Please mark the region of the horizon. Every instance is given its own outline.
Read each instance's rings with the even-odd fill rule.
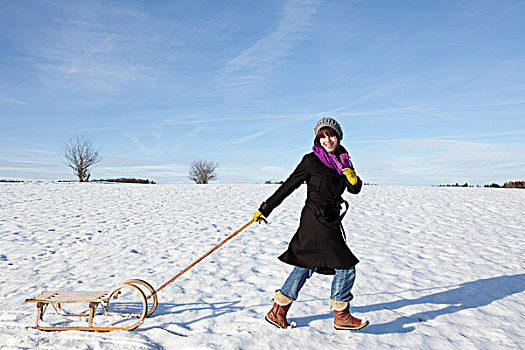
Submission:
[[[62,161],[61,152],[67,141],[83,135],[99,150],[103,160],[91,170],[93,178],[145,178],[160,184],[189,183],[188,171],[192,162],[201,159],[219,162],[217,183],[232,184],[275,182],[285,180],[306,153],[311,151],[314,124],[325,115],[339,120],[344,133],[343,142],[363,182],[382,185],[433,186],[460,183],[479,185],[523,180],[525,173],[525,98],[525,52],[524,31],[525,3],[518,1],[499,3],[472,1],[419,2],[305,1],[226,2],[186,1],[177,2],[119,1],[108,3],[92,0],[74,3],[62,0],[49,3],[34,1],[3,1],[0,13],[0,62],[4,68],[0,78],[0,180],[51,181],[75,176]]]
[[[265,182],[258,183],[235,183],[213,182],[205,184],[197,184],[193,182],[177,183],[161,183],[157,182],[153,179],[138,178],[134,178],[131,180],[145,180],[149,183],[142,182],[113,181],[116,180],[128,180],[132,178],[109,178],[107,179],[97,179],[81,182],[77,180],[71,179],[45,180],[41,180],[37,179],[33,180],[11,179],[0,179],[0,184],[5,183],[96,183],[146,185],[195,185],[199,186],[214,185],[234,186],[239,185],[279,185],[283,183],[278,181],[269,183]],[[370,186],[417,187],[442,187],[465,188],[507,188],[520,189],[524,187],[505,187],[503,185],[519,183],[524,183],[524,180],[510,180],[500,184],[494,182],[483,184],[456,183],[446,184],[411,185],[403,184],[391,184],[369,183],[363,182],[363,186]],[[306,185],[304,183],[300,185]],[[498,185],[496,187],[492,185]]]

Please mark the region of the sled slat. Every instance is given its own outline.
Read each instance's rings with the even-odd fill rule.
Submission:
[[[26,302],[33,302],[56,303],[68,303],[91,302],[100,302],[108,300],[108,292],[99,292],[101,291],[93,292],[52,292],[44,291],[39,295],[31,299],[27,299]]]

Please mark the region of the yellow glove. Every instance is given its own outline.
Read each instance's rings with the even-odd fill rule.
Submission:
[[[354,170],[349,168],[343,168],[343,173],[347,178],[349,182],[351,185],[355,185],[357,182],[357,175],[356,175]]]
[[[264,218],[262,213],[258,210],[253,215],[253,221],[258,223],[260,224],[262,222],[266,222],[266,220]]]

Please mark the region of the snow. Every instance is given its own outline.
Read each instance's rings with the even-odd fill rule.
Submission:
[[[291,195],[270,216],[268,225],[253,224],[160,292],[158,310],[135,330],[95,333],[75,331],[45,332],[28,328],[36,323],[36,306],[23,301],[45,290],[108,290],[127,279],[140,278],[158,287],[250,220],[260,203],[275,191],[278,185],[160,185],[49,183],[0,184],[0,348],[81,349],[147,349],[166,348],[189,349],[276,349],[280,348],[327,349],[355,348],[376,349],[400,348],[425,349],[525,349],[525,333],[522,326],[525,320],[525,220],[524,215],[525,191],[516,189],[365,186],[359,195],[344,194],[352,207],[344,221],[349,246],[359,258],[352,311],[358,317],[369,319],[371,325],[359,332],[335,331],[328,303],[331,276],[313,275],[289,311],[289,319],[298,323],[294,330],[279,330],[265,322],[264,315],[270,308],[274,291],[280,287],[292,268],[275,259],[285,249],[298,224],[298,217],[305,198],[304,186]],[[43,323],[63,322],[63,317],[47,312]],[[68,322],[77,325],[87,325],[86,319],[82,318]],[[96,322],[108,322],[108,316],[96,315]]]

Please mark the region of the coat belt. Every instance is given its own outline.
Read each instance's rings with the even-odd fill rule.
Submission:
[[[342,221],[347,212],[349,208],[348,202],[341,198],[337,201],[328,201],[320,203],[307,198],[306,205],[308,206],[313,210],[316,216],[320,222],[329,225],[333,225],[340,229],[342,236],[346,242],[346,235],[342,223]],[[327,208],[329,210],[334,210],[334,215],[337,211],[337,216],[333,217],[328,217],[326,212]],[[344,203],[345,208],[342,214],[340,214],[341,206]],[[330,221],[325,220],[329,219]]]

